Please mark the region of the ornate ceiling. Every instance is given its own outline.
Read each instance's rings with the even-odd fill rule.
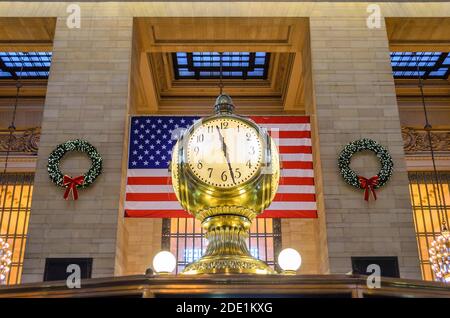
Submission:
[[[173,70],[173,52],[265,52],[270,53],[267,78],[252,79],[232,78],[224,79],[224,90],[233,97],[240,113],[304,113],[308,98],[304,95],[312,93],[304,89],[307,81],[311,81],[308,70],[310,66],[307,40],[309,36],[308,20],[304,18],[248,18],[244,19],[236,18],[134,18],[134,39],[132,64],[131,111],[135,113],[187,113],[206,114],[211,112],[211,106],[219,92],[218,79],[189,79],[177,77]]]

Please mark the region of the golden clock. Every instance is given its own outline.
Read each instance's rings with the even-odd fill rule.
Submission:
[[[185,274],[223,273],[255,273],[266,274],[274,272],[269,266],[251,256],[246,245],[246,241],[252,220],[271,204],[278,187],[279,175],[279,157],[277,148],[270,136],[250,119],[233,114],[234,106],[229,95],[221,95],[217,98],[215,108],[216,114],[198,121],[185,132],[174,146],[171,165],[172,181],[175,192],[182,206],[195,217],[201,221],[209,242],[204,257],[187,266],[183,272]]]

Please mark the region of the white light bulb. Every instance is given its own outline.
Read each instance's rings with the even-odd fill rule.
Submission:
[[[300,268],[302,260],[300,255],[295,249],[289,248],[285,248],[287,249],[282,250],[279,255],[278,258],[278,263],[281,269],[285,271],[296,271]]]
[[[158,273],[172,273],[176,266],[176,260],[175,256],[171,253],[167,251],[162,251],[158,253],[157,253],[153,259],[153,269]]]

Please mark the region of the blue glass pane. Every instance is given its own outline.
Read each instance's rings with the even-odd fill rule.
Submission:
[[[255,64],[260,65],[264,65],[265,61],[265,58],[256,58],[255,60]]]
[[[248,76],[261,76],[263,75],[263,71],[257,70],[247,73],[250,75]]]
[[[12,77],[11,73],[0,70],[0,77],[3,77],[8,78]]]
[[[36,78],[47,78],[49,69],[51,64],[52,52],[0,52],[0,59],[5,69],[2,70],[2,72],[9,73],[9,77]],[[0,76],[4,78],[8,76],[4,75]]]
[[[440,68],[440,69],[436,71],[430,72],[429,76],[435,76],[440,77],[445,75],[448,70],[448,68]]]
[[[183,65],[187,65],[187,58],[179,58],[177,59],[178,63],[178,64]]]
[[[390,52],[391,60],[391,65],[393,69],[393,76],[396,78],[413,78],[418,76],[417,68],[420,68],[420,76],[426,79],[427,77],[440,78],[448,78],[449,71],[447,67],[441,67],[444,66],[450,65],[449,52]]]
[[[174,54],[174,69],[179,78],[211,78],[220,77],[220,69],[222,66],[222,75],[225,79],[227,77],[234,78],[264,78],[267,73],[268,63],[270,55],[265,52],[258,52],[254,53],[248,52],[225,52],[221,54],[218,52],[178,52]]]

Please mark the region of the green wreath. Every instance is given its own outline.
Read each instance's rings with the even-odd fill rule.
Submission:
[[[84,189],[90,186],[101,173],[102,171],[102,158],[95,147],[86,141],[78,139],[74,140],[70,140],[57,146],[48,157],[48,170],[49,176],[52,182],[61,187],[67,188],[64,197],[66,200],[70,191],[72,191],[75,201],[78,197],[76,189]],[[73,179],[69,176],[63,174],[60,169],[60,162],[62,158],[66,153],[72,151],[85,152],[90,159],[92,164],[89,170],[82,176],[77,177]]]
[[[371,190],[376,200],[376,196],[374,190],[384,186],[392,176],[394,163],[390,154],[384,147],[374,140],[364,138],[349,143],[344,147],[339,156],[338,163],[341,175],[347,183],[357,188],[364,189],[366,190],[365,199],[368,200],[368,191]],[[368,179],[358,175],[350,168],[350,163],[351,159],[354,154],[364,150],[368,150],[374,152],[380,161],[381,165],[381,169],[376,176]]]

